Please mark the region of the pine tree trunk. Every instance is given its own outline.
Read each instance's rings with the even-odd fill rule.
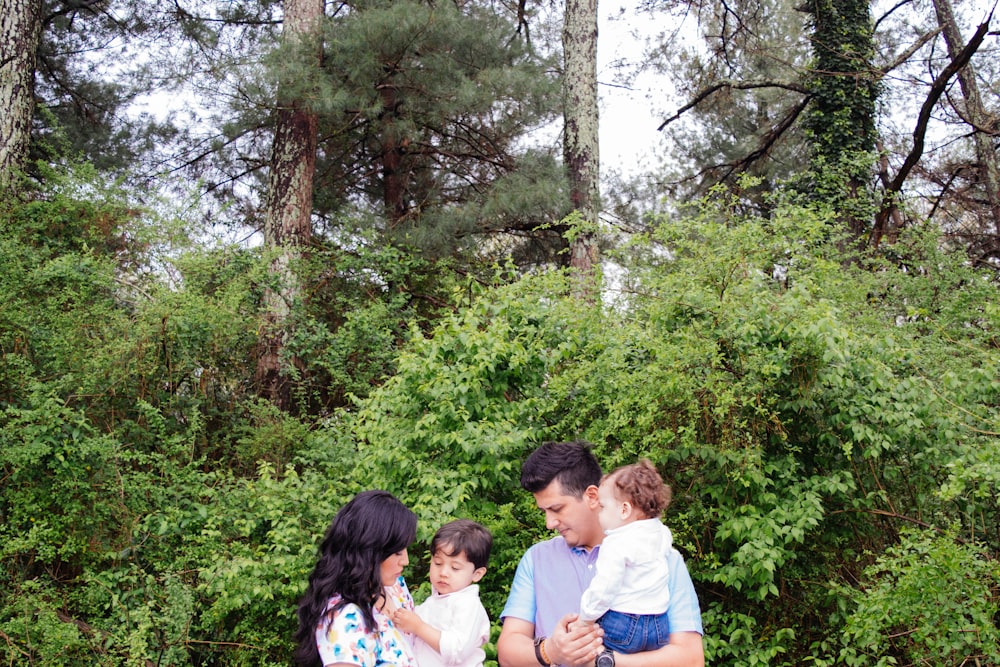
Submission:
[[[1000,242],[1000,170],[990,136],[982,130],[989,124],[989,116],[983,105],[973,67],[970,63],[958,71],[957,75],[965,102],[965,116],[974,127],[974,141],[995,234]],[[956,22],[950,0],[933,0],[938,22],[944,36],[950,59],[955,60],[962,51],[965,44]]]
[[[385,68],[386,80],[378,84],[382,106],[380,116],[382,184],[384,208],[390,224],[393,228],[407,217],[408,210],[406,195],[406,176],[403,170],[404,145],[397,129],[397,108],[400,103],[394,79],[395,73],[390,65]]]
[[[284,99],[279,88],[279,106],[270,162],[269,187],[264,228],[265,248],[273,257],[270,267],[271,282],[264,295],[264,319],[259,333],[256,378],[260,394],[287,410],[290,406],[290,379],[284,351],[290,332],[292,307],[301,296],[302,289],[294,268],[310,242],[313,188],[317,143],[317,116],[296,99]],[[324,9],[323,0],[284,0],[284,37],[286,41],[314,39]],[[321,48],[317,39],[316,62],[318,66],[321,56]]]
[[[35,63],[41,27],[41,0],[0,0],[0,110],[0,192],[15,187],[18,173],[23,169],[27,158],[33,112]]]
[[[566,0],[562,39],[564,52],[564,158],[569,177],[571,205],[583,218],[583,231],[572,238],[570,244],[570,267],[576,274],[578,293],[590,300],[595,300],[599,291],[597,283],[598,246],[596,233],[599,208],[599,152],[598,133],[599,121],[596,72],[598,23],[597,0]]]

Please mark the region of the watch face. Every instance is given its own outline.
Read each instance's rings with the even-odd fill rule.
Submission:
[[[614,667],[615,663],[613,655],[609,652],[605,652],[600,654],[597,658],[595,662],[595,667]]]

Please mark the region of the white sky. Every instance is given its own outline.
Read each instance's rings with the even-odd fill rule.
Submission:
[[[664,32],[672,32],[675,27],[667,24],[670,19],[664,12],[652,15],[638,13],[636,0],[613,0],[603,2],[599,2],[598,53],[598,74],[601,118],[599,133],[601,169],[603,175],[616,169],[630,176],[647,170],[664,136],[657,129],[663,119],[650,113],[653,106],[664,107],[661,101],[671,94],[671,87],[664,77],[658,77],[648,73],[640,76],[627,88],[617,82],[614,64],[623,59],[633,64],[641,60],[646,40]]]

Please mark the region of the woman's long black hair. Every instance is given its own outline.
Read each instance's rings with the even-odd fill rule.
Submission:
[[[373,607],[383,590],[380,574],[380,564],[390,556],[408,547],[415,539],[417,519],[414,513],[389,492],[373,490],[360,493],[342,507],[333,520],[319,548],[318,561],[310,576],[307,589],[299,604],[298,613],[299,626],[294,637],[298,644],[294,661],[299,665],[312,667],[320,661],[315,634],[319,623],[347,604],[355,604],[361,610],[367,630],[374,631]],[[341,600],[328,613],[327,606],[333,594],[340,594]]]

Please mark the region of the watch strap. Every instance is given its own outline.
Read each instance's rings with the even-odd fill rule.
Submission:
[[[543,653],[543,649],[542,645],[546,638],[547,637],[539,637],[534,640],[534,650],[536,659],[541,667],[551,667],[552,663],[547,660]]]

